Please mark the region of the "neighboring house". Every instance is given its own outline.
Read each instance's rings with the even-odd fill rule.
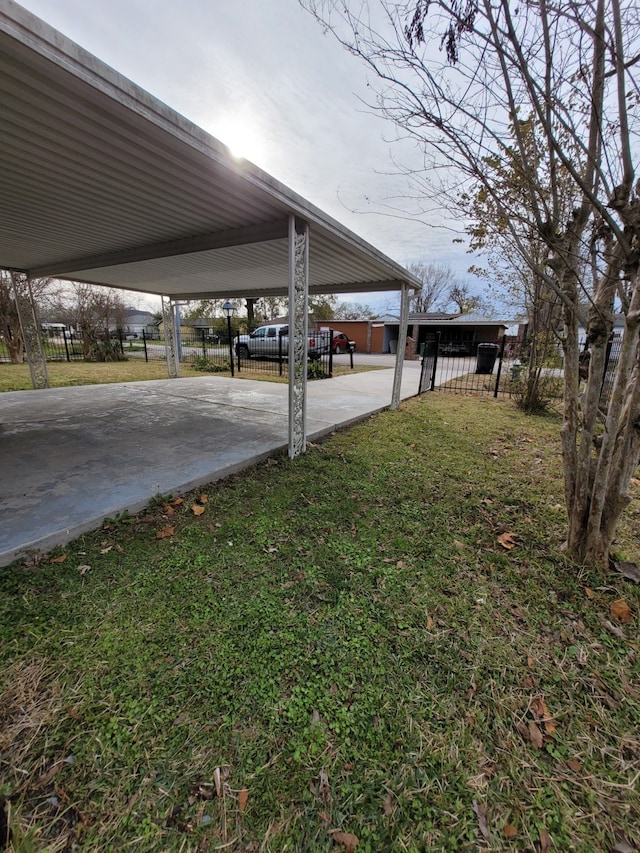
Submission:
[[[145,337],[149,339],[156,339],[160,336],[154,314],[148,311],[140,311],[132,309],[127,309],[124,313],[124,324],[121,330],[125,336],[133,336],[142,337],[144,332]]]
[[[425,342],[435,340],[438,332],[440,336],[441,351],[446,354],[475,355],[479,343],[495,343],[500,341],[507,331],[513,329],[513,321],[496,320],[474,315],[449,314],[444,312],[434,312],[426,314],[409,313],[405,358],[412,359],[420,357]],[[395,353],[399,334],[399,316],[387,314],[371,320],[338,320],[316,323],[316,330],[328,327],[344,332],[350,339],[356,341],[356,351],[368,353]]]
[[[458,355],[475,355],[479,343],[497,343],[501,341],[512,321],[505,321],[488,318],[475,314],[446,314],[440,312],[433,314],[409,314],[408,332],[407,357],[414,357],[420,354],[426,342],[436,340],[440,335],[440,350],[443,354]]]

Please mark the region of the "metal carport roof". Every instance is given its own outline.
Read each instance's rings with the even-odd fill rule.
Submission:
[[[91,282],[179,298],[255,296],[287,293],[288,281],[288,219],[293,215],[310,224],[309,291],[318,293],[361,292],[419,286],[406,270],[272,177],[246,161],[234,159],[225,146],[11,0],[0,0],[0,267],[43,276]]]

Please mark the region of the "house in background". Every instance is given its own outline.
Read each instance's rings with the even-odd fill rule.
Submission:
[[[123,324],[121,331],[126,336],[142,337],[144,331],[144,336],[148,339],[158,339],[160,335],[158,324],[153,313],[148,311],[141,311],[137,309],[125,309],[124,313]]]
[[[514,321],[490,319],[472,314],[465,315],[434,312],[425,314],[409,313],[405,359],[419,358],[427,341],[436,341],[439,332],[441,353],[452,355],[476,355],[478,343],[498,343],[508,330],[512,329]],[[372,320],[345,320],[325,321],[316,324],[316,328],[329,327],[343,332],[356,343],[356,351],[370,353],[395,353],[399,336],[399,316],[387,314]]]

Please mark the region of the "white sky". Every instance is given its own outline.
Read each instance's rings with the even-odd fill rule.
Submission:
[[[478,293],[483,287],[465,272],[473,260],[462,245],[452,243],[454,232],[417,221],[387,216],[378,212],[386,201],[403,193],[403,179],[393,176],[392,152],[395,159],[406,163],[412,153],[393,141],[394,128],[368,112],[359,98],[367,97],[367,72],[362,62],[349,54],[294,0],[97,0],[22,0],[22,5],[143,88],[268,172],[403,265],[422,260],[447,264]],[[395,295],[344,295],[345,300],[368,303],[378,311],[389,306]]]

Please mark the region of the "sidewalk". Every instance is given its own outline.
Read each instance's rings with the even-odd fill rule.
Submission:
[[[288,445],[288,387],[283,384],[205,376],[196,378],[10,392],[0,395],[0,567],[32,551],[47,550],[100,526],[104,519],[125,511],[138,512],[158,493],[176,495],[253,465]],[[307,436],[309,441],[390,406],[394,369],[385,369],[309,383],[307,399]],[[419,373],[409,361],[404,370],[401,395],[404,400],[417,392]]]

